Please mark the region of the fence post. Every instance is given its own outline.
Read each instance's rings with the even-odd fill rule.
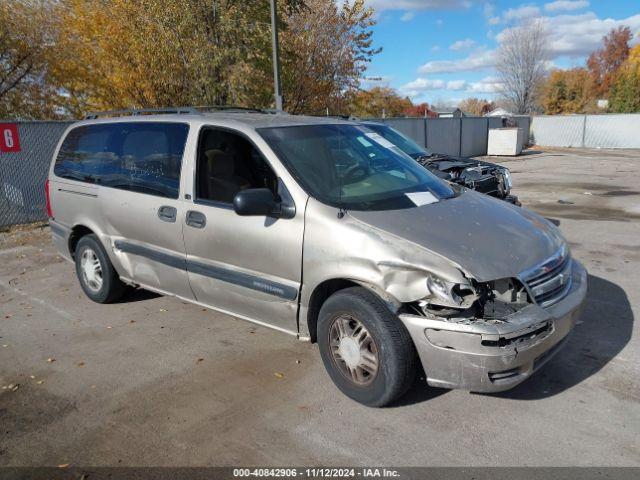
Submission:
[[[585,148],[585,142],[586,130],[587,114],[583,115],[583,125],[582,132],[581,147],[584,148]]]
[[[488,149],[489,133],[490,125],[489,127],[490,122],[490,118],[489,117],[485,117],[486,123],[486,140],[485,144],[484,155],[487,155],[488,153]]]
[[[426,117],[423,119],[424,137],[424,147],[428,149],[428,139],[427,137],[428,133],[428,128],[427,124],[428,120]]]
[[[462,151],[462,144],[463,126],[462,128],[463,120],[463,116],[459,117],[459,142],[458,157],[461,157]]]

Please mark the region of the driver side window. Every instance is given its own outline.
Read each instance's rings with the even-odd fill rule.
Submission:
[[[262,155],[253,144],[242,135],[223,129],[211,127],[204,128],[200,135],[197,158],[196,185],[196,200],[201,200],[226,204],[231,204],[236,194],[242,190],[254,188],[269,188],[275,195],[277,191],[277,177]]]

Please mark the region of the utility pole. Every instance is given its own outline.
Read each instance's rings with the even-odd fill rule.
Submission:
[[[275,97],[275,103],[276,111],[281,112],[283,109],[283,101],[281,92],[280,73],[279,47],[276,0],[270,0],[271,8],[272,38],[272,47],[273,63],[274,75]]]

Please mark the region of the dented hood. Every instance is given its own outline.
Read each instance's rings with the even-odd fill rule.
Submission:
[[[351,217],[372,227],[409,241],[450,260],[464,272],[479,281],[486,281],[516,276],[521,272],[549,258],[562,246],[564,240],[555,226],[535,213],[479,193],[467,190],[457,197],[418,207],[391,211],[348,211]]]

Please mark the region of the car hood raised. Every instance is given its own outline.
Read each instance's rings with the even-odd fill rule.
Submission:
[[[523,271],[548,259],[562,246],[564,240],[555,226],[535,213],[476,192],[466,190],[459,196],[419,207],[388,211],[349,211],[349,215],[371,227],[404,239],[450,260],[463,271],[479,281],[487,281],[516,276]]]

